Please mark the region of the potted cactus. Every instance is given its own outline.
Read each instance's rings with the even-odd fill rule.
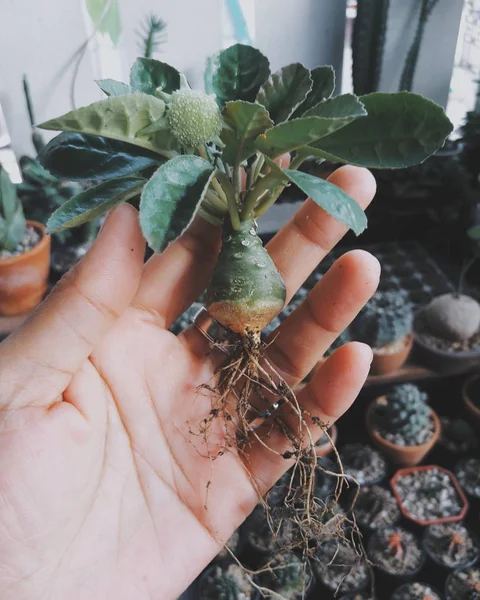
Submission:
[[[371,485],[378,484],[386,478],[388,467],[386,460],[378,451],[367,445],[358,443],[344,445],[340,452],[340,455],[344,471],[346,475],[356,480],[359,485]]]
[[[327,588],[333,592],[346,593],[359,592],[365,590],[371,581],[370,571],[369,566],[364,556],[361,556],[359,549],[351,541],[340,539],[338,540],[330,539],[319,547],[316,554],[316,558],[313,564],[317,577],[323,584]]]
[[[442,600],[441,595],[433,588],[427,584],[419,582],[410,582],[412,583],[407,583],[398,588],[391,597],[391,600]]]
[[[379,530],[373,534],[368,544],[367,553],[368,557],[380,574],[399,579],[403,579],[414,576],[420,571],[425,561],[425,555],[420,542],[414,534],[404,529],[397,527],[392,527]]]
[[[472,297],[456,293],[451,293],[434,298],[430,303],[416,314],[413,327],[415,344],[419,355],[423,361],[434,369],[445,374],[461,373],[480,364],[480,304]]]
[[[437,565],[447,569],[462,569],[473,565],[478,559],[480,550],[475,539],[465,526],[460,523],[443,523],[445,524],[432,525],[426,528],[423,537],[423,547],[430,559]]]
[[[235,564],[231,564],[227,566],[214,565],[206,570],[199,578],[197,587],[198,589],[198,600],[257,600],[260,596],[243,568]]]
[[[480,568],[471,568],[464,570],[457,570],[452,572],[447,579],[445,586],[445,594],[446,600],[480,600]]]
[[[364,342],[372,347],[374,356],[371,367],[371,373],[375,375],[387,374],[396,371],[404,364],[410,352],[413,343],[412,328],[412,308],[405,295],[398,292],[386,291],[384,292],[377,292],[361,311],[349,328],[349,333],[352,340]]]
[[[285,600],[302,600],[306,595],[313,582],[312,576],[307,567],[302,560],[293,554],[285,553],[276,556],[268,562],[268,567],[259,575],[258,580],[259,586],[277,595],[273,597],[282,598]]]
[[[459,461],[456,465],[454,470],[458,481],[463,490],[470,496],[476,500],[480,500],[480,458],[467,458]]]
[[[422,526],[461,521],[465,517],[469,506],[466,497],[453,473],[441,467],[433,465],[401,469],[391,479],[391,486],[403,516]]]
[[[357,522],[363,530],[370,531],[375,531],[387,527],[392,526],[400,520],[401,514],[396,500],[391,491],[378,485],[361,487],[355,506],[355,514]]]
[[[370,406],[367,412],[367,427],[373,442],[378,447],[397,464],[405,466],[412,466],[418,464],[432,448],[439,438],[441,426],[438,416],[426,403],[427,395],[412,383],[396,385],[387,395],[376,399]]]
[[[19,315],[29,312],[40,302],[46,290],[50,263],[50,238],[45,232],[45,227],[40,223],[33,221],[27,221],[24,216],[23,209],[15,187],[5,170],[0,165],[0,315],[11,316]]]

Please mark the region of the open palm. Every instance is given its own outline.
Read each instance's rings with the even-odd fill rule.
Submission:
[[[214,228],[199,222],[164,252],[143,265],[143,243],[134,208],[123,204],[109,216],[95,245],[76,269],[68,275],[24,327],[0,345],[0,593],[1,600],[174,600],[209,562],[257,503],[257,487],[263,494],[290,465],[259,445],[244,460],[229,452],[212,463],[206,456],[203,441],[192,433],[211,408],[210,398],[197,390],[212,379],[218,357],[210,352],[206,339],[193,327],[176,338],[167,328],[204,288],[218,253],[219,239]],[[343,256],[308,296],[307,300],[279,328],[269,349],[269,358],[292,387],[309,372],[340,331],[344,329],[375,290],[380,272],[376,259],[357,250]],[[270,242],[269,251],[284,277],[289,298],[346,230],[309,200],[290,223]],[[299,395],[300,403],[331,423],[351,405],[368,372],[372,353],[363,344],[347,344],[325,361]],[[365,207],[374,195],[374,182],[368,171],[345,166],[329,178]],[[282,444],[281,434],[273,432],[272,443]]]

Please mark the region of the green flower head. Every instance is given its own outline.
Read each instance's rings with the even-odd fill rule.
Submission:
[[[167,114],[168,122],[174,134],[183,146],[194,148],[211,141],[220,134],[222,124],[222,120],[220,111],[215,100],[203,92],[189,89],[180,89],[172,93],[171,100]]]

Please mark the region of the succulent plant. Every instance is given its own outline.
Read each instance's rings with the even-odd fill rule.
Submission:
[[[354,25],[352,44],[352,54],[353,62],[352,75],[355,94],[367,94],[378,90],[382,67],[388,16],[390,0],[358,0],[357,5],[357,14]]]
[[[413,315],[411,304],[406,300],[406,293],[388,291],[384,292],[377,292],[361,311],[349,328],[350,339],[363,342],[377,349],[393,344],[406,336],[411,332]]]
[[[283,597],[287,600],[291,600],[303,598],[304,591],[308,588],[311,578],[302,560],[293,554],[279,554],[270,564],[271,570],[265,572],[260,578],[260,583]]]
[[[232,564],[225,568],[218,566],[214,566],[203,575],[200,581],[201,600],[253,600],[254,588],[250,582],[243,569],[238,565]]]
[[[0,165],[0,250],[14,251],[21,241],[25,233],[26,223],[23,211],[22,205],[17,195],[15,186],[11,181],[6,171]]]
[[[430,303],[425,309],[425,317],[429,330],[434,334],[442,338],[453,341],[460,341],[467,340],[478,331],[480,324],[480,304],[474,299],[468,296],[459,294],[452,293],[439,296],[430,302]]]
[[[420,438],[424,432],[429,432],[431,426],[430,409],[426,402],[428,396],[412,383],[396,385],[387,396],[385,401],[377,401],[374,408],[373,417],[373,425],[383,436],[388,435],[395,437],[395,444],[403,441],[404,445],[414,445],[421,443]]]

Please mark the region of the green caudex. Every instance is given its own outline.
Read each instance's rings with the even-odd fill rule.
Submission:
[[[453,128],[441,107],[420,96],[409,93],[392,94],[376,93],[358,97],[352,94],[333,96],[335,81],[332,67],[309,69],[296,62],[271,74],[268,59],[253,47],[237,44],[209,58],[205,74],[206,92],[191,90],[185,76],[168,64],[148,58],[139,58],[132,67],[128,84],[108,79],[97,82],[107,98],[41,124],[42,128],[62,131],[40,152],[41,163],[57,177],[94,184],[61,206],[49,220],[49,231],[68,229],[102,215],[121,202],[139,199],[140,225],[150,247],[159,253],[180,236],[197,216],[223,229],[223,243],[217,266],[208,288],[207,306],[220,322],[240,335],[260,332],[285,302],[285,289],[281,278],[256,233],[256,219],[270,208],[287,185],[295,184],[324,210],[358,234],[366,227],[366,217],[358,205],[342,190],[324,180],[297,170],[306,159],[327,160],[375,168],[402,168],[421,162],[440,147]],[[289,153],[291,161],[288,167],[280,166],[278,158]]]

